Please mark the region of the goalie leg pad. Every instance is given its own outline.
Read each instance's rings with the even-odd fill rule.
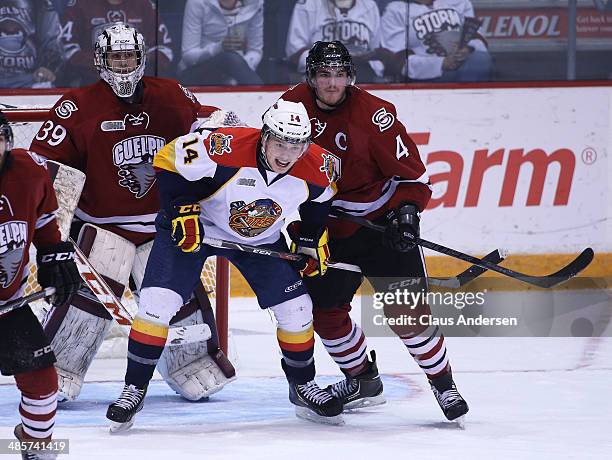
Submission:
[[[44,329],[56,353],[59,390],[59,400],[75,400],[80,393],[85,375],[109,330],[112,325],[111,317],[88,287],[83,287],[81,291],[75,295],[69,306],[55,308],[50,311],[44,322]],[[93,265],[105,278],[117,296],[121,296],[126,286],[134,257],[135,248],[132,243],[113,233],[86,223],[79,232],[78,245]]]
[[[236,379],[235,370],[222,351],[214,347],[210,340],[206,342],[200,342],[171,347],[166,347],[157,365],[157,369],[169,386],[176,392],[186,399],[193,401],[197,401],[207,397],[219,391],[228,383]],[[170,324],[175,325],[186,325],[208,323],[212,331],[215,326],[213,322],[204,321],[204,311],[197,299],[193,298],[190,302],[183,307]]]
[[[44,326],[45,332],[49,338],[57,359],[56,368],[58,375],[59,394],[58,400],[63,401],[76,399],[80,393],[85,375],[111,326],[112,321],[105,317],[91,313],[96,311],[106,315],[106,313],[100,304],[77,293],[72,300],[73,305],[68,305],[52,309],[45,319]]]

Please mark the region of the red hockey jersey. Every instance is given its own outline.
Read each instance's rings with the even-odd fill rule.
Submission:
[[[148,240],[154,232],[154,220],[159,207],[158,194],[155,184],[156,179],[152,164],[153,157],[166,143],[189,131],[196,118],[201,106],[190,92],[173,80],[144,76],[144,94],[141,104],[127,104],[116,96],[108,84],[101,80],[93,85],[69,91],[58,101],[50,112],[50,119],[43,123],[31,145],[31,150],[43,156],[83,171],[87,177],[75,216],[84,221],[107,228],[138,244]],[[217,108],[206,106],[203,111],[207,115]]]
[[[44,165],[44,160],[34,154],[22,149],[14,149],[0,175],[0,303],[22,297],[28,275],[29,247],[32,242],[39,248],[60,242],[60,235],[55,215],[58,206],[50,177]]]
[[[422,211],[432,195],[427,174],[416,146],[397,117],[396,109],[393,104],[356,87],[350,87],[347,92],[347,99],[333,111],[322,111],[316,104],[314,93],[306,83],[300,83],[280,96],[285,100],[304,103],[311,118],[313,141],[333,154],[336,163],[335,170],[339,172],[336,181],[338,193],[334,198],[333,207],[354,215],[374,219],[382,215],[385,211],[398,205],[403,201],[415,203]],[[354,224],[338,219],[331,219],[329,223],[330,234],[338,238],[350,236],[358,227]]]

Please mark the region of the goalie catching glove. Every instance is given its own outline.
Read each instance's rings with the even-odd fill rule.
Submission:
[[[53,305],[59,306],[64,304],[69,300],[71,296],[77,292],[81,284],[81,279],[78,269],[74,260],[74,248],[71,242],[60,242],[37,250],[37,264],[38,268],[37,277],[38,282],[43,288],[54,287],[56,291],[52,299]]]
[[[295,221],[288,224],[287,231],[292,241],[291,246],[291,252],[308,256],[306,260],[299,261],[294,264],[299,271],[301,276],[305,276],[312,277],[317,275],[322,276],[326,273],[330,256],[330,252],[328,244],[328,231],[326,227],[315,229],[310,229],[299,221]]]
[[[199,251],[204,235],[204,229],[202,224],[199,219],[201,207],[198,203],[184,203],[178,202],[173,205],[171,212],[172,229],[171,236],[173,243],[184,252],[190,253]]]
[[[398,208],[388,211],[385,217],[386,229],[383,235],[383,244],[392,249],[401,252],[407,252],[413,249],[416,245],[416,240],[419,236],[419,227],[420,221],[418,213],[418,209],[413,203],[402,203]]]

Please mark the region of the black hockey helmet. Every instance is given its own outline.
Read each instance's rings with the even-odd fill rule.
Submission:
[[[333,41],[329,42],[321,41],[317,41],[311,48],[306,59],[306,80],[311,87],[315,88],[314,80],[317,69],[326,67],[337,68],[344,68],[349,76],[347,86],[351,86],[355,83],[356,73],[352,58],[346,47],[339,41]]]
[[[6,157],[8,153],[12,150],[13,146],[13,132],[10,124],[4,113],[0,110],[0,134],[5,140],[5,149],[3,153],[2,158]]]

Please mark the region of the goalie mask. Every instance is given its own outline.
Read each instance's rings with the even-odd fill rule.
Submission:
[[[145,68],[146,56],[144,38],[134,27],[121,23],[116,23],[103,30],[96,40],[94,47],[94,64],[102,79],[107,82],[118,97],[131,97],[134,93],[137,85],[143,76]]]
[[[8,120],[4,114],[5,113],[0,112],[0,140],[4,140],[4,148],[0,150],[0,171],[1,171],[13,147],[13,132]]]
[[[280,99],[262,115],[263,125],[261,132],[261,146],[259,154],[260,160],[266,168],[274,172],[283,173],[287,172],[306,151],[310,145],[311,131],[311,123],[305,107],[302,102],[296,103]]]
[[[321,41],[317,41],[312,47],[309,52],[306,59],[306,79],[310,87],[317,89],[315,81],[317,70],[324,68],[339,69],[345,70],[348,76],[346,86],[351,86],[355,83],[356,73],[352,58],[346,47],[339,41],[333,41],[329,42]]]

